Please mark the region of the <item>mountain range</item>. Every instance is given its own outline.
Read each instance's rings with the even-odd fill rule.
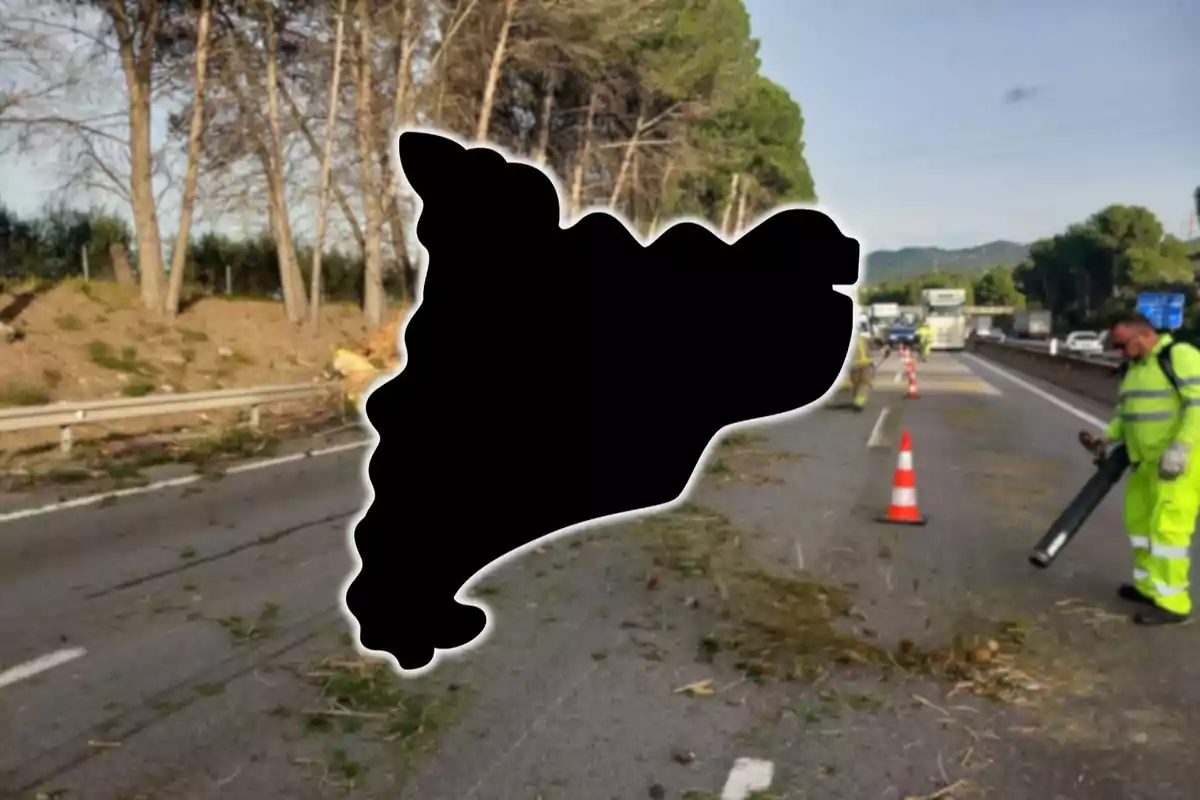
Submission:
[[[979,246],[961,249],[946,249],[934,247],[910,247],[897,250],[882,250],[869,253],[867,257],[867,283],[878,283],[917,276],[939,270],[947,272],[978,272],[997,266],[1014,266],[1027,257],[1029,250],[1028,245],[1005,240],[997,240]],[[1187,240],[1194,261],[1200,261],[1200,237]]]
[[[867,257],[868,281],[874,283],[907,278],[939,270],[949,272],[977,272],[997,266],[1012,266],[1023,260],[1028,254],[1028,245],[1004,240],[997,240],[982,245],[961,249],[946,249],[934,247],[910,247],[897,250],[882,250],[869,253]]]

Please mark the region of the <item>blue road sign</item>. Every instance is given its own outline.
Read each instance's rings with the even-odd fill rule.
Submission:
[[[1138,296],[1137,305],[1138,311],[1147,317],[1159,330],[1174,330],[1182,327],[1185,302],[1185,295],[1181,293],[1143,293]]]

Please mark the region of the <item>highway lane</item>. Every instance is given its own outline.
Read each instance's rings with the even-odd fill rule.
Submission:
[[[0,704],[13,740],[0,747],[0,787],[20,797],[70,771],[76,793],[108,784],[114,797],[143,790],[159,781],[157,775],[185,768],[201,745],[217,748],[215,760],[240,758],[255,741],[236,732],[272,694],[264,689],[261,670],[320,637],[331,651],[342,628],[335,594],[351,563],[343,545],[347,521],[359,510],[362,494],[358,476],[359,450],[101,505],[13,522],[0,528],[0,664],[8,666],[67,648],[83,648],[87,653],[73,662],[0,690]],[[211,739],[191,726],[222,720],[233,726]]]
[[[308,797],[507,798],[720,797],[739,758],[757,759],[738,774],[761,774],[770,762],[772,790],[786,797],[898,797],[927,794],[960,778],[1008,797],[1191,797],[1195,708],[1196,628],[1144,632],[1119,623],[1112,590],[1129,569],[1117,498],[1111,498],[1053,571],[1036,573],[1024,563],[1026,550],[1089,472],[1074,438],[1085,414],[1103,419],[1106,410],[973,359],[938,355],[919,368],[921,399],[903,402],[893,363],[885,364],[868,414],[830,408],[762,430],[765,441],[722,455],[695,499],[730,518],[739,547],[766,566],[854,583],[863,626],[882,641],[942,642],[966,626],[1022,618],[1053,643],[1022,663],[1038,681],[1067,684],[1055,693],[1033,691],[1037,710],[994,704],[922,679],[881,684],[863,672],[831,670],[818,684],[758,684],[723,655],[713,658],[697,645],[729,609],[720,589],[658,556],[669,528],[633,526],[576,538],[532,555],[488,581],[483,593],[498,615],[498,631],[481,650],[399,690],[434,710],[386,734],[374,729],[376,718],[402,704],[390,695],[372,705],[344,685],[336,692],[342,716],[313,715],[333,701],[318,688],[324,658],[351,661],[335,598],[350,563],[343,531],[362,498],[357,452],[310,459],[84,509],[0,524],[0,669],[52,652],[83,648],[80,657],[0,689],[0,713],[17,723],[0,732],[0,797],[173,798]],[[873,518],[884,506],[900,428],[913,432],[925,529],[879,527]],[[673,690],[708,678],[717,694],[690,698]]]

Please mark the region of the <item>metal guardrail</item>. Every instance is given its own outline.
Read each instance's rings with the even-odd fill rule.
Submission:
[[[1055,357],[1076,359],[1105,364],[1118,364],[1122,358],[1117,354],[1112,352],[1096,353],[1081,353],[1067,350],[1061,341]],[[1002,343],[996,342],[992,343],[1001,346],[1038,352],[1049,354],[1049,340],[1031,340],[1007,339]]]
[[[1108,356],[1098,357],[1060,351],[1052,356],[1045,346],[1038,347],[1036,343],[1017,341],[998,342],[974,339],[969,345],[970,350],[1003,365],[1103,404],[1110,405],[1115,402],[1118,391],[1118,366],[1121,359]]]
[[[233,408],[250,408],[250,426],[259,427],[261,407],[268,404],[300,400],[331,393],[337,384],[299,384],[176,394],[152,394],[141,397],[94,401],[68,401],[44,405],[0,410],[0,432],[24,431],[52,427],[60,428],[60,449],[65,453],[70,451],[72,444],[72,426],[177,414],[194,413]]]

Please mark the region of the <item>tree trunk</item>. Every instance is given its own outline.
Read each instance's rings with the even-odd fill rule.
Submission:
[[[570,211],[572,218],[579,213],[582,202],[582,187],[587,166],[591,153],[592,136],[599,95],[599,84],[593,86],[590,96],[584,124],[581,130],[573,172],[570,200]]]
[[[615,210],[624,188],[645,121],[644,111],[639,113],[635,125],[633,134],[626,146],[612,190],[609,200],[609,207]]]
[[[373,104],[371,59],[372,53],[371,0],[358,0],[359,63],[357,72],[358,84],[356,88],[356,116],[361,188],[365,223],[364,278],[363,309],[366,325],[373,330],[384,324],[387,306],[383,283],[382,237],[383,215],[380,193],[381,182],[375,172],[373,149],[375,122]]]
[[[743,185],[740,192],[735,226],[734,235],[740,235],[745,229],[748,204],[748,194],[747,187]]]
[[[731,179],[729,193],[720,222],[720,232],[724,235],[728,235],[731,219],[738,195],[741,175],[735,172]]]
[[[116,282],[122,289],[132,289],[137,286],[133,271],[128,259],[128,254],[124,245],[120,243],[114,243],[108,248]]]
[[[153,179],[152,121],[151,108],[154,41],[160,28],[161,14],[156,2],[146,2],[138,9],[141,24],[136,39],[126,12],[126,5],[115,0],[110,0],[108,12],[116,31],[120,58],[127,88],[129,105],[130,178],[130,201],[138,248],[138,265],[142,303],[147,310],[162,311],[164,266]]]
[[[539,113],[537,140],[530,159],[540,166],[546,163],[548,156],[548,150],[551,133],[552,111],[553,113],[555,91],[557,83],[557,74],[555,70],[551,69],[546,72]]]
[[[319,205],[315,243],[312,255],[309,318],[309,329],[314,336],[319,332],[322,291],[322,257],[330,198],[332,151],[340,86],[346,8],[348,0],[340,0],[337,16],[333,68],[328,99],[324,148],[322,155],[319,191]]]
[[[636,231],[641,231],[640,224],[641,194],[640,190],[641,158],[640,154],[635,151],[632,161],[630,171],[631,176],[628,194],[627,211],[628,216]]]
[[[675,167],[675,158],[669,158],[664,168],[660,183],[658,196],[654,214],[648,228],[647,237],[653,237],[658,228],[660,221],[662,208],[665,206],[670,181]]]
[[[416,278],[416,271],[409,254],[405,234],[404,220],[399,210],[398,204],[393,203],[388,219],[388,226],[393,249],[396,259],[396,270],[400,274],[403,293],[400,299],[410,303],[415,302]]]
[[[165,307],[166,314],[173,317],[178,314],[189,243],[190,228],[194,210],[203,131],[205,87],[210,39],[211,8],[210,0],[201,0],[198,23],[193,102],[187,146],[187,168],[181,204],[179,225],[173,255]]]
[[[285,84],[281,83],[279,89],[283,98],[288,105],[290,115],[297,128],[308,145],[313,157],[320,162],[323,158],[323,147],[312,132],[297,103]],[[345,218],[360,249],[365,249],[365,238],[359,221],[350,204],[349,199],[339,184],[331,181],[330,188],[332,199],[336,201]]]
[[[307,304],[288,215],[282,153],[282,133],[279,114],[278,87],[277,33],[273,16],[274,6],[268,2],[263,2],[262,7],[264,18],[267,50],[266,83],[268,106],[269,155],[270,169],[269,183],[274,185],[273,194],[276,242],[280,268],[281,286],[287,319],[296,324],[303,323]]]
[[[508,53],[507,48],[508,40],[519,0],[505,0],[502,22],[498,39],[494,49],[483,91],[477,124],[475,139],[482,142],[486,140],[489,132],[496,91]]]
[[[387,189],[382,199],[383,214],[388,226],[395,259],[395,268],[401,276],[402,300],[412,301],[415,282],[411,273],[412,269],[407,249],[404,214],[399,201],[400,169],[398,149],[389,140],[387,150],[387,160],[388,174]],[[397,134],[410,118],[409,94],[416,38],[413,31],[413,0],[404,0],[402,12],[396,87],[392,107],[392,133]]]

